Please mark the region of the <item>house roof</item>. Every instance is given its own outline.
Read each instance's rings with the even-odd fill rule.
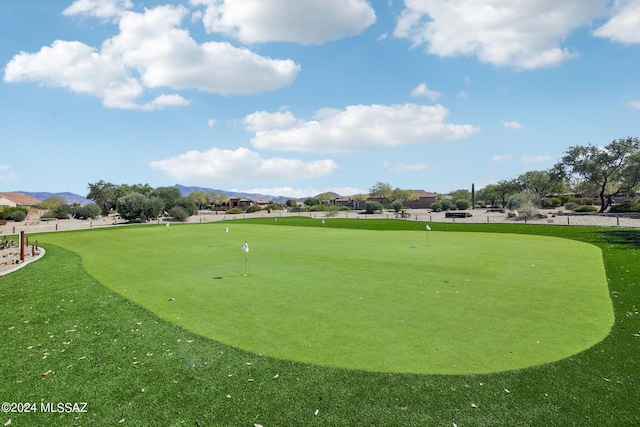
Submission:
[[[19,205],[28,206],[32,206],[37,205],[41,203],[41,201],[35,198],[26,195],[21,193],[7,192],[0,192],[0,196],[4,196],[7,199]]]
[[[423,190],[410,190],[412,191],[419,197],[437,197],[437,194],[435,193],[429,193]]]

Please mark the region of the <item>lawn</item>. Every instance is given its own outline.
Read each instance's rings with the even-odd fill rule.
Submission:
[[[88,401],[88,414],[5,414],[15,422],[58,425],[136,425],[152,416],[157,425],[254,425],[452,425],[605,425],[613,421],[637,422],[638,384],[635,365],[639,346],[637,231],[570,227],[443,224],[430,233],[428,246],[423,224],[400,221],[298,221],[286,224],[281,220],[277,226],[263,221],[164,227],[148,226],[36,236],[49,249],[44,259],[0,280],[0,297],[7,308],[0,315],[3,343],[1,392],[5,401]],[[245,278],[244,239],[250,241],[249,274]],[[463,353],[456,367],[438,353]],[[617,320],[608,336],[613,301]],[[487,253],[502,262],[494,265],[486,263]],[[83,259],[62,246],[72,243]],[[415,342],[397,351],[395,347],[413,338]],[[567,254],[589,261],[567,262]],[[603,258],[610,290],[605,288]],[[516,356],[500,357],[513,348]],[[428,352],[436,344],[442,352]],[[462,323],[474,332],[459,330]],[[344,344],[337,353],[335,342]],[[484,251],[470,250],[480,244]]]

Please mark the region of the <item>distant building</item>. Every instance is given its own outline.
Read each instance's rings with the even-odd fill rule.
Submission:
[[[437,198],[437,193],[430,193],[423,190],[411,190],[419,199],[405,202],[406,207],[412,209],[429,209],[432,203],[436,202]],[[385,198],[373,197],[369,196],[369,200],[380,202],[383,205],[387,205],[393,201]]]
[[[4,192],[0,194],[0,207],[6,207],[29,206],[36,206],[42,202],[39,200],[21,193],[8,192]]]

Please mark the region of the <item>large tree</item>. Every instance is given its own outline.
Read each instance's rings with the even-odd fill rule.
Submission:
[[[586,146],[571,146],[565,153],[556,169],[563,171],[566,176],[576,176],[584,180],[597,189],[601,204],[600,212],[604,212],[612,202],[614,197],[618,194],[631,191],[640,184],[640,139],[628,137],[628,138],[615,140],[603,147],[595,146],[590,144]]]
[[[529,190],[535,193],[539,197],[549,196],[562,191],[564,186],[564,180],[552,171],[528,171],[518,176],[517,181],[521,191]]]
[[[391,200],[393,194],[393,190],[390,184],[381,182],[377,182],[374,186],[369,189],[369,193],[371,198],[378,199],[382,204],[383,200],[387,201]]]
[[[88,183],[89,192],[87,198],[94,201],[95,203],[99,205],[104,215],[108,215],[111,210],[116,206],[118,195],[118,187],[111,183],[107,183],[102,180],[94,184]]]

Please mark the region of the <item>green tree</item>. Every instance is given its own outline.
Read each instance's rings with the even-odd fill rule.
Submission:
[[[420,198],[413,190],[404,190],[399,188],[395,188],[391,194],[391,199],[395,201],[399,201],[403,207],[407,202],[417,200]]]
[[[521,191],[527,190],[532,191],[540,197],[559,193],[563,191],[564,181],[560,175],[552,173],[552,171],[528,171],[518,176],[517,181]]]
[[[187,198],[192,199],[195,204],[198,210],[200,210],[204,208],[209,202],[209,194],[203,191],[193,191],[187,195]]]
[[[175,187],[157,187],[150,193],[150,197],[154,197],[158,198],[162,200],[164,205],[164,210],[167,211],[171,208],[176,205],[177,200],[181,198],[182,196],[179,189]]]
[[[315,197],[319,200],[320,204],[326,205],[327,204],[332,204],[335,199],[335,195],[333,193],[329,192],[324,192]]]
[[[305,205],[310,206],[320,205],[320,200],[317,198],[312,197],[307,199],[304,202]]]
[[[501,180],[496,184],[495,189],[499,198],[501,198],[502,206],[505,206],[509,197],[510,196],[519,192],[520,192],[520,187],[518,183],[517,179],[510,179],[508,180]]]
[[[187,197],[182,197],[175,201],[174,206],[178,206],[184,209],[184,210],[189,216],[196,215],[198,210],[196,204],[191,198]]]
[[[589,182],[597,190],[600,201],[600,212],[604,212],[618,193],[631,191],[640,184],[640,139],[628,137],[628,138],[615,140],[603,147],[594,146],[590,144],[586,146],[573,146],[567,149],[556,169],[562,171],[565,176],[577,176]]]
[[[88,186],[89,192],[86,197],[99,205],[102,211],[103,215],[108,215],[111,210],[115,208],[117,200],[117,186],[111,183],[107,183],[101,180],[93,184],[89,183]]]
[[[369,194],[371,198],[377,199],[381,203],[386,200],[387,202],[391,200],[393,194],[393,190],[390,184],[381,182],[377,182],[374,186],[369,189]]]

